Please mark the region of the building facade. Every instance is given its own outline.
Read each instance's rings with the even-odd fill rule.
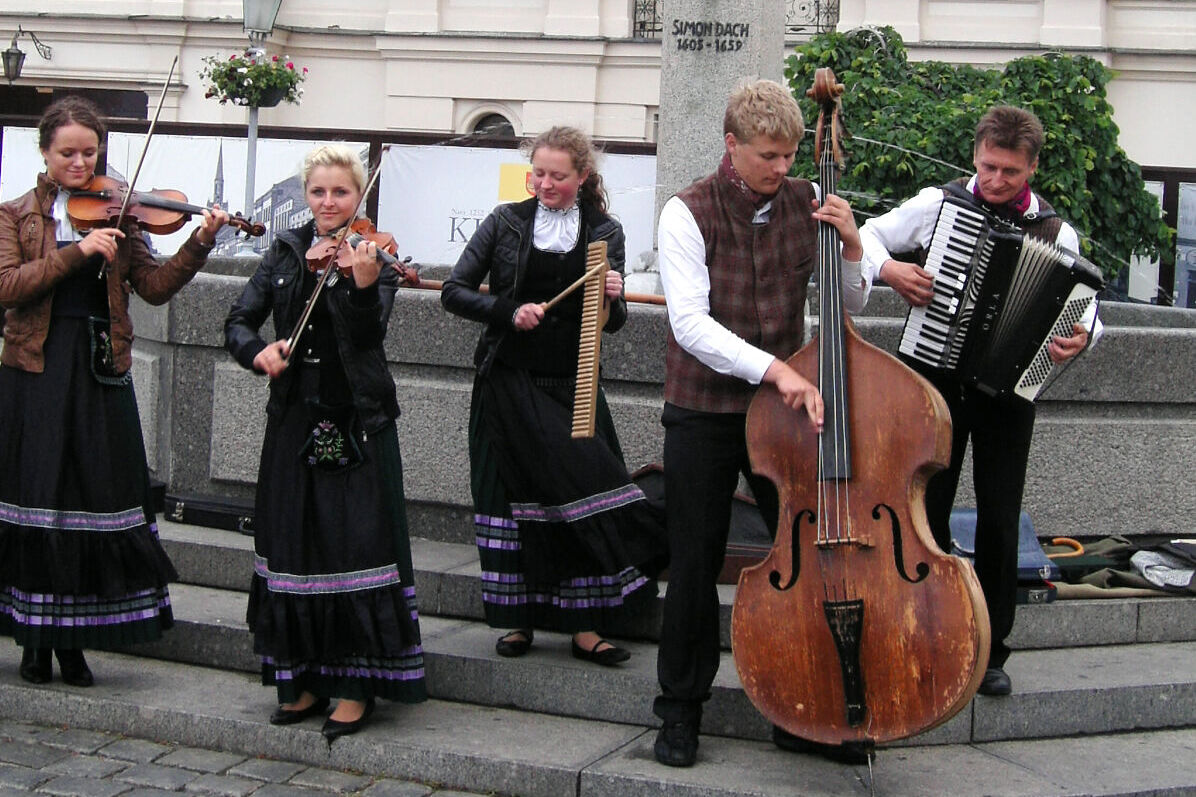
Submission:
[[[352,137],[351,131],[422,133],[432,142],[458,142],[487,131],[516,136],[534,134],[553,124],[573,124],[608,142],[656,142],[662,41],[673,34],[666,0],[358,0],[350,9],[328,0],[285,0],[265,49],[309,69],[302,104],[260,109],[261,126],[299,128],[314,138]],[[1144,170],[1180,240],[1172,275],[1141,268],[1137,298],[1150,298],[1152,278],[1173,289],[1178,304],[1196,304],[1196,161],[1189,135],[1196,126],[1196,0],[840,0],[807,2],[776,0],[786,6],[788,36],[793,42],[820,29],[891,25],[903,36],[911,57],[992,67],[1020,56],[1054,49],[1089,55],[1116,71],[1109,92],[1124,149]],[[13,43],[27,53],[21,77],[0,88],[0,114],[7,120],[35,117],[58,91],[84,88],[102,97],[113,115],[144,118],[152,112],[174,55],[180,63],[164,99],[162,121],[200,125],[245,125],[247,109],[207,99],[200,75],[204,56],[226,57],[247,47],[241,0],[60,0],[33,13],[27,0],[0,0],[0,36],[21,31]],[[53,49],[47,61],[32,45],[32,35]]]

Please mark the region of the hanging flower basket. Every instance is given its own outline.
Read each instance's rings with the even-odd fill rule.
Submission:
[[[259,51],[248,51],[242,55],[234,54],[226,60],[214,55],[203,57],[204,65],[199,77],[207,83],[205,97],[216,97],[220,102],[253,107],[272,107],[283,101],[298,104],[303,94],[302,82],[306,79],[308,68],[297,69],[288,56],[266,56]]]

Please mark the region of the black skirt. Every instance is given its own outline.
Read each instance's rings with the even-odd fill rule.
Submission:
[[[498,628],[544,628],[570,632],[618,628],[622,610],[632,602],[656,596],[655,577],[668,561],[663,506],[650,501],[627,473],[604,395],[598,392],[596,436],[588,439],[571,438],[573,379],[533,379],[527,372],[496,362],[487,374],[475,379],[470,420],[471,484],[475,506],[475,530],[482,571],[483,602],[487,623]]]
[[[93,375],[93,329],[87,318],[53,316],[44,348],[45,371],[39,374],[0,366],[0,630],[22,646],[107,649],[156,639],[173,624],[167,584],[178,577],[158,540],[152,509],[143,439],[133,388],[129,380]]]
[[[294,702],[303,693],[360,700],[375,697],[413,703],[426,699],[423,660],[404,499],[400,453],[394,423],[368,436],[353,425],[351,413],[319,418],[317,410],[300,400],[289,403],[282,416],[267,419],[257,491],[255,526],[255,565],[247,617],[262,664],[263,683],[277,686],[279,702]],[[309,444],[313,427],[325,421],[315,447]],[[334,450],[353,454],[320,459],[318,453]],[[337,439],[331,423],[346,435]]]

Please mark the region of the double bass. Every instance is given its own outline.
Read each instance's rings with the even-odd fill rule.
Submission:
[[[818,270],[821,294],[818,335],[786,362],[819,388],[824,401],[824,426],[820,434],[804,411],[787,407],[776,390],[762,386],[748,408],[746,435],[751,467],[776,485],[779,509],[774,546],[762,562],[741,572],[732,618],[732,653],[746,694],[768,720],[792,734],[823,744],[854,744],[870,751],[876,744],[913,736],[946,721],[969,702],[982,680],[991,639],[985,603],[972,566],[936,547],[927,522],[924,499],[928,477],[948,464],[951,446],[950,415],[943,399],[927,381],[889,354],[862,340],[843,311],[838,230],[820,221]],[[821,68],[809,93],[820,105],[815,146],[823,194],[835,194],[840,152],[840,98],[843,88],[829,68]]]

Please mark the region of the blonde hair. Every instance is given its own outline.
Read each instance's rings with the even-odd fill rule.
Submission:
[[[731,133],[741,142],[746,142],[759,135],[770,138],[796,142],[804,135],[804,124],[800,109],[791,93],[775,81],[759,79],[741,84],[730,96],[724,118],[724,134]]]
[[[555,126],[520,145],[530,161],[540,148],[556,149],[568,153],[574,168],[578,173],[589,170],[589,175],[579,189],[579,193],[582,200],[592,204],[602,214],[608,213],[608,197],[600,174],[597,169],[598,153],[589,136],[577,128],[565,126]]]
[[[359,193],[364,190],[366,179],[365,170],[359,155],[351,148],[343,144],[328,144],[317,147],[308,153],[304,160],[300,173],[302,184],[305,190],[311,174],[316,167],[338,167],[346,169],[351,175]]]

